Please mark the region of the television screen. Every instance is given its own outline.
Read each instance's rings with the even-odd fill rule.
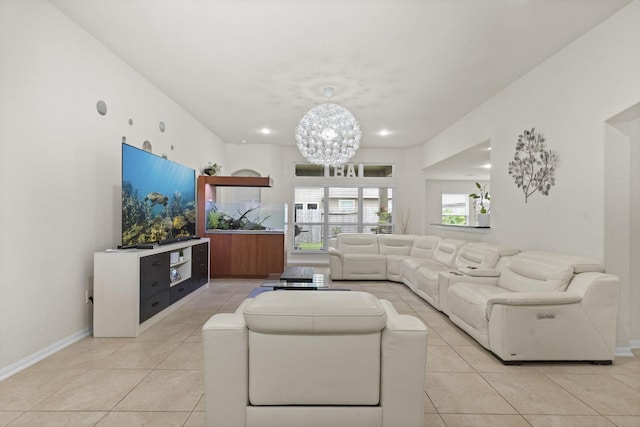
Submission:
[[[196,234],[195,170],[127,144],[122,144],[122,246],[131,246],[156,243],[191,237]]]

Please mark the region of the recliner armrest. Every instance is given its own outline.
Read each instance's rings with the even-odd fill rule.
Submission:
[[[339,257],[341,260],[343,257],[343,253],[337,249],[332,247],[329,247],[328,250],[328,254],[331,255]]]
[[[440,272],[441,276],[444,273],[450,285],[461,282],[463,283],[480,284],[484,285],[497,286],[499,277],[485,276],[471,276],[461,273],[457,271],[451,271],[449,272]]]
[[[574,293],[566,292],[506,292],[492,296],[487,302],[486,313],[488,320],[494,305],[499,304],[503,305],[520,306],[556,305],[574,304],[582,301],[582,296]]]
[[[457,271],[465,275],[475,277],[499,277],[500,273],[498,270],[485,268],[471,267],[460,267]]]

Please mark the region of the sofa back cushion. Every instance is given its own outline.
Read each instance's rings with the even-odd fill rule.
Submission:
[[[466,242],[460,240],[450,239],[445,239],[440,241],[434,251],[433,255],[433,259],[438,262],[447,266],[451,267],[455,267],[455,260],[457,256],[460,249]]]
[[[493,268],[496,264],[500,256],[498,252],[485,245],[473,242],[469,242],[461,247],[456,258],[455,263],[457,267],[478,267]]]
[[[433,253],[438,244],[441,240],[441,238],[436,236],[428,235],[423,236],[416,236],[414,239],[413,244],[411,248],[410,255],[412,257],[429,259],[433,257]]]
[[[349,233],[342,233],[337,236],[337,249],[344,254],[379,254],[379,248],[377,236],[373,234]]]
[[[603,263],[593,258],[577,255],[558,253],[540,250],[523,251],[523,255],[533,258],[554,258],[562,261],[572,266],[574,273],[577,274],[587,272],[605,272],[605,267]]]
[[[553,257],[530,257],[523,254],[519,254],[512,257],[502,272],[498,282],[498,286],[513,292],[550,292],[565,291],[573,276],[574,271],[571,265],[564,261]]]
[[[378,238],[379,250],[381,255],[402,255],[409,256],[414,242],[414,236],[407,235],[381,234],[377,236]]]
[[[491,269],[495,269],[501,257],[513,256],[520,252],[518,249],[492,243],[480,242],[470,242],[463,245],[458,252],[455,263],[457,267],[474,267]]]

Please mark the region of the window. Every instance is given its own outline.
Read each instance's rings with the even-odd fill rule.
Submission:
[[[392,215],[392,188],[336,187],[296,187],[294,198],[294,250],[300,251],[311,250],[326,250],[326,241],[340,233],[364,233],[387,234],[393,232]]]
[[[350,210],[354,210],[356,207],[356,200],[346,200],[342,199],[344,200],[338,200],[338,208],[341,209]]]
[[[452,194],[442,193],[442,224],[459,225],[468,225],[468,214],[469,210],[468,201],[468,194]]]

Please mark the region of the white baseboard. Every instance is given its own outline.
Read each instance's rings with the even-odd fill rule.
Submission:
[[[51,355],[76,342],[92,334],[92,328],[88,328],[75,333],[65,338],[54,343],[47,347],[24,358],[4,368],[0,369],[0,381],[1,381],[23,370]]]
[[[631,347],[616,347],[614,353],[615,357],[634,357],[634,355],[631,350]]]

